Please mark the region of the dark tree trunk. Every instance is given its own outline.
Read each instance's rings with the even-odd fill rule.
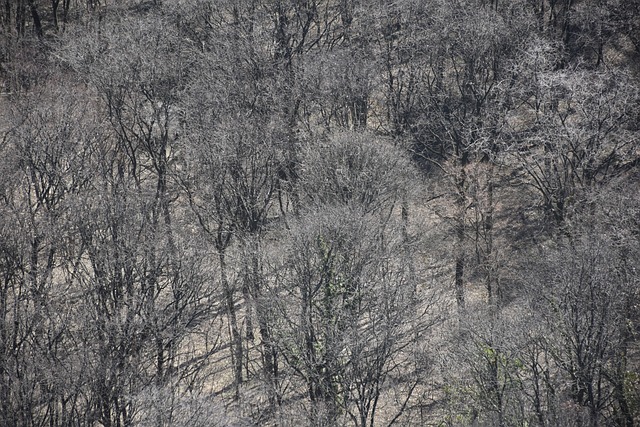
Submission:
[[[29,0],[29,5],[35,31],[38,38],[42,38],[43,37],[43,33],[41,21],[40,17],[38,13],[37,8],[33,0]]]
[[[235,399],[238,400],[240,396],[240,386],[243,380],[242,370],[243,356],[243,346],[241,334],[238,325],[235,305],[233,291],[227,277],[226,270],[226,259],[223,251],[219,251],[219,257],[222,283],[226,308],[231,334],[231,344],[232,368],[234,375],[234,383]]]
[[[466,174],[462,165],[456,184],[457,190],[457,197],[456,204],[457,204],[456,233],[455,286],[456,299],[459,312],[462,313],[465,309],[464,271],[465,267],[465,233],[466,211],[466,200],[465,196]]]

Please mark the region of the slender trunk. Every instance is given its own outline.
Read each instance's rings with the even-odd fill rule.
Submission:
[[[351,116],[352,125],[353,129],[357,130],[361,130],[366,128],[367,124],[368,110],[368,100],[366,95],[358,95],[353,101],[349,107],[349,110],[351,110]]]
[[[628,351],[633,339],[633,316],[635,315],[634,302],[630,295],[626,295],[624,319],[620,326],[621,341],[616,360],[616,380],[614,386],[614,398],[619,406],[618,410],[617,425],[624,427],[634,427],[635,423],[632,407],[625,389],[627,378],[627,369]],[[623,252],[621,269],[623,282],[633,284],[633,279],[629,280],[628,271],[629,271],[627,257]]]
[[[268,315],[262,299],[262,273],[260,270],[259,256],[260,252],[258,237],[256,235],[254,243],[255,247],[251,248],[251,279],[248,283],[250,287],[252,296],[255,303],[255,313],[258,325],[261,341],[262,350],[263,372],[268,389],[268,396],[269,404],[273,407],[280,402],[278,391],[278,378],[277,353],[272,341],[271,330],[268,320]]]
[[[11,5],[12,1],[10,0],[5,0],[4,5],[4,10],[3,25],[6,29],[8,31],[11,25]]]
[[[402,230],[402,236],[405,243],[409,241],[408,236],[409,214],[409,208],[407,198],[403,197],[401,208]]]
[[[25,0],[18,0],[16,4],[15,23],[16,27],[16,31],[19,36],[24,35],[24,32],[26,23],[26,19]]]
[[[244,319],[245,323],[245,344],[246,342],[244,366],[247,378],[249,377],[250,373],[249,369],[250,349],[251,343],[255,340],[253,318],[253,309],[254,297],[252,294],[253,281],[256,280],[254,271],[251,266],[244,265],[244,270],[245,270],[242,282],[242,287],[241,291],[243,296],[245,311]],[[244,257],[246,259],[251,258],[251,263],[254,256],[252,251],[247,252],[245,251]]]
[[[277,393],[278,387],[278,378],[277,355],[276,351],[273,345],[269,326],[259,302],[259,306],[257,309],[257,314],[263,350],[263,371],[265,375],[265,379],[269,388],[268,397],[270,406],[275,406],[276,404],[280,404],[279,394]]]
[[[55,28],[57,32],[59,29],[58,11],[59,3],[60,0],[51,0],[52,10],[52,15]]]
[[[248,341],[254,341],[254,336],[253,315],[252,304],[253,298],[252,298],[250,289],[251,285],[249,282],[252,280],[251,273],[247,271],[243,279],[242,293],[245,304],[245,308],[246,312],[245,314],[246,328],[245,339]]]
[[[457,191],[457,199],[456,201],[458,214],[456,226],[456,241],[455,278],[455,286],[456,300],[459,312],[462,314],[465,310],[464,270],[465,266],[465,250],[464,246],[465,242],[466,203],[465,191],[464,189],[466,182],[466,174],[462,166],[456,183]]]
[[[29,6],[34,26],[35,31],[38,38],[42,38],[43,37],[43,33],[41,21],[36,5],[33,0],[29,0]]]
[[[70,6],[70,4],[71,0],[63,0],[63,8],[62,17],[63,25],[63,29],[65,29],[68,21],[68,17]]]
[[[224,250],[220,250],[219,255],[221,278],[229,324],[231,332],[231,343],[230,347],[231,351],[232,367],[234,379],[234,390],[235,394],[234,398],[238,400],[240,396],[240,388],[243,378],[242,372],[243,350],[241,335],[238,325],[233,290],[228,280],[226,269],[226,262]]]
[[[495,267],[493,259],[493,228],[494,192],[493,165],[491,162],[489,172],[487,192],[487,208],[484,221],[484,230],[486,250],[485,253],[486,285],[488,297],[488,303],[492,309],[498,309],[501,303],[501,295],[495,275]]]
[[[311,404],[311,417],[312,423],[318,418],[317,409],[318,402],[320,401],[319,384],[319,380],[315,371],[317,363],[316,348],[316,338],[313,326],[313,303],[311,299],[311,288],[304,285],[300,287],[301,295],[301,308],[300,323],[304,331],[305,347],[305,356],[306,362],[310,367],[311,373],[307,380],[307,385],[309,397]]]
[[[7,425],[15,425],[16,421],[13,416],[13,410],[10,406],[10,384],[11,384],[8,365],[8,355],[11,350],[10,348],[8,327],[11,323],[8,311],[9,279],[10,274],[5,269],[3,281],[3,286],[0,290],[0,321],[0,366],[4,368],[0,373],[0,423]]]
[[[532,364],[532,371],[534,383],[533,382],[534,392],[534,407],[537,419],[540,426],[544,427],[546,423],[544,415],[542,408],[542,400],[540,380],[540,373],[537,361],[536,359]]]

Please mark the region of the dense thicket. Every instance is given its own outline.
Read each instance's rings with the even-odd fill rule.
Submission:
[[[4,0],[0,8],[0,420],[2,426],[115,426],[350,425],[625,426],[640,425],[640,84],[640,2],[619,0],[274,0],[84,1]]]

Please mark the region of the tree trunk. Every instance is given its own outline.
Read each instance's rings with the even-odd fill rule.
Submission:
[[[41,21],[40,17],[38,13],[37,8],[33,0],[29,0],[29,5],[34,27],[36,34],[40,40],[43,36],[43,33]]]
[[[240,396],[240,388],[243,378],[242,372],[243,350],[241,334],[238,326],[237,317],[234,299],[233,290],[229,283],[226,271],[226,261],[224,251],[220,250],[219,255],[221,278],[230,330],[231,330],[231,354],[234,383],[235,400],[238,400]]]
[[[58,9],[60,0],[51,0],[52,12],[52,14],[54,26],[57,32],[59,30]]]
[[[456,182],[457,192],[457,198],[456,202],[457,206],[456,234],[455,285],[456,300],[459,313],[462,314],[465,310],[464,270],[465,266],[465,250],[464,246],[465,242],[466,203],[465,191],[466,179],[466,173],[462,165]]]
[[[485,215],[483,227],[484,228],[485,250],[485,258],[484,262],[486,271],[486,285],[489,305],[494,310],[499,308],[501,303],[501,295],[495,275],[495,265],[493,259],[493,229],[494,193],[493,162],[489,167],[489,171],[487,189],[487,209]]]

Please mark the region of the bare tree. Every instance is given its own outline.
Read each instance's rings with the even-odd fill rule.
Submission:
[[[348,418],[357,426],[375,425],[379,401],[386,392],[385,382],[413,376],[395,411],[396,419],[402,415],[415,389],[428,368],[420,363],[422,355],[416,340],[438,320],[433,308],[435,293],[418,291],[422,288],[416,282],[414,261],[408,248],[412,245],[401,211],[401,204],[411,195],[406,186],[412,176],[411,165],[401,149],[371,134],[345,132],[306,148],[301,152],[300,185],[302,215],[291,220],[285,237],[286,251],[271,263],[275,276],[268,282],[269,290],[264,303],[269,309],[275,345],[293,374],[304,382],[308,392],[310,422],[315,425],[343,423]]]
[[[530,119],[522,126],[517,126],[516,133],[518,139],[509,150],[520,163],[522,176],[526,183],[534,188],[539,195],[544,212],[560,226],[566,221],[570,221],[573,214],[585,208],[586,195],[595,187],[602,185],[615,176],[625,172],[636,160],[633,145],[634,125],[630,121],[636,114],[634,107],[638,94],[626,75],[613,72],[564,71],[556,72],[549,70],[550,65],[541,54],[539,63],[533,65],[542,69],[532,69],[532,85],[525,105],[530,108],[522,114]]]
[[[93,143],[101,138],[103,130],[91,112],[85,111],[76,98],[58,89],[44,88],[35,93],[22,96],[1,119],[11,127],[4,136],[3,153],[3,219],[2,320],[1,324],[3,371],[2,391],[4,402],[1,415],[3,422],[14,425],[33,425],[56,419],[61,423],[73,423],[85,414],[81,404],[83,368],[75,364],[78,348],[74,336],[76,291],[69,273],[78,262],[82,253],[74,227],[78,208],[77,200],[88,187],[91,175],[89,162]]]
[[[301,217],[291,227],[285,252],[274,267],[277,273],[270,289],[269,303],[274,321],[274,340],[287,365],[304,383],[307,389],[310,422],[314,425],[334,425],[344,423],[346,417],[359,426],[375,425],[378,415],[379,400],[386,391],[386,383],[395,377],[412,376],[416,382],[408,389],[396,411],[403,412],[426,367],[414,363],[419,354],[416,338],[435,323],[436,316],[431,312],[434,294],[422,293],[420,302],[416,297],[410,266],[411,262],[402,249],[403,239],[399,220],[391,221],[382,227],[377,217],[366,213],[357,205],[335,207]]]

